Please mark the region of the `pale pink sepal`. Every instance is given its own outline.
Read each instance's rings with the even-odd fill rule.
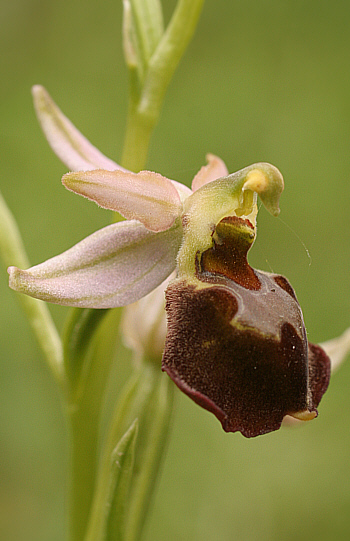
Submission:
[[[119,169],[126,171],[122,167],[105,156],[84,137],[71,122],[61,111],[43,86],[39,85],[35,85],[32,89],[34,104],[38,119],[45,135],[52,149],[62,162],[66,165],[69,170],[90,170],[100,168],[111,170]]]
[[[224,177],[228,175],[228,170],[224,162],[218,157],[212,154],[207,154],[206,157],[208,164],[202,167],[199,171],[194,178],[192,182],[192,191],[196,191],[202,186],[210,182],[219,178]]]
[[[135,219],[143,223],[146,228],[152,231],[163,231],[170,228],[181,214],[182,206],[179,193],[170,180],[157,173],[146,171],[135,173],[119,171],[93,170],[95,171],[77,172],[69,173],[63,176],[62,182],[68,189],[86,197],[104,208],[118,212],[128,219]]]
[[[175,227],[162,233],[152,233],[137,221],[127,221],[110,225],[96,232],[62,254],[51,259],[26,271],[12,267],[8,269],[10,280],[9,284],[12,289],[42,300],[63,305],[86,308],[109,308],[126,305],[134,302],[146,295],[166,279],[176,266],[176,257],[182,238],[181,229]]]

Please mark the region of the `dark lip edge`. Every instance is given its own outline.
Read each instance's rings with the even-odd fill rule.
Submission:
[[[200,406],[212,413],[218,418],[222,424],[227,418],[227,416],[222,409],[217,406],[213,401],[204,395],[200,392],[195,390],[189,385],[181,379],[177,373],[173,371],[169,366],[163,365],[162,370],[168,374],[168,375],[182,392],[183,392],[193,400]]]
[[[181,391],[194,401],[198,405],[209,412],[214,414],[221,423],[224,431],[230,433],[240,432],[245,437],[249,439],[252,438],[273,432],[281,428],[282,423],[284,416],[289,414],[284,415],[280,422],[276,423],[276,427],[266,429],[262,428],[258,431],[246,430],[245,427],[238,425],[232,426],[227,415],[224,411],[220,408],[210,399],[198,391],[196,391],[180,378],[177,373],[173,371],[170,367],[163,365],[162,370],[168,375]]]

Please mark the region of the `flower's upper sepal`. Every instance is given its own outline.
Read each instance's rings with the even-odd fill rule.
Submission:
[[[36,113],[40,124],[48,142],[55,153],[66,166],[71,170],[92,170],[98,168],[102,168],[108,170],[115,170],[117,169],[125,171],[125,169],[104,155],[95,147],[91,144],[62,112],[42,85],[35,85],[32,89],[33,99]]]
[[[330,369],[329,360],[321,348],[308,344],[301,310],[293,290],[287,280],[281,276],[254,270],[247,264],[246,253],[254,241],[255,231],[249,220],[235,216],[223,219],[215,228],[212,248],[196,255],[194,276],[180,276],[168,286],[166,294],[166,306],[168,318],[168,332],[163,360],[163,368],[181,389],[196,402],[216,415],[226,431],[240,431],[248,438],[278,429],[284,416],[288,414],[304,420],[313,419],[317,414],[316,408],[328,385]]]
[[[152,233],[137,221],[127,221],[110,225],[96,232],[65,252],[49,260],[26,271],[11,266],[8,270],[10,277],[10,287],[15,290],[46,301],[63,305],[87,308],[109,308],[126,305],[134,302],[146,295],[163,282],[176,266],[176,256],[182,239],[181,230],[177,226],[160,233]]]

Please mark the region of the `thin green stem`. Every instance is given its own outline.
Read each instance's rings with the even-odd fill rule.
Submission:
[[[98,482],[94,496],[94,501],[91,510],[90,520],[86,537],[86,541],[101,541],[105,533],[105,515],[104,511],[106,498],[109,488],[110,462],[112,453],[118,442],[131,423],[137,418],[139,413],[145,408],[146,400],[150,392],[149,371],[147,366],[132,375],[116,405],[108,431],[107,437],[104,443],[98,471]]]
[[[204,0],[179,0],[171,20],[150,61],[148,72],[145,79],[141,99],[139,105],[139,114],[145,114],[152,118],[158,118],[166,90],[181,59],[194,33],[204,4]]]
[[[71,463],[70,494],[70,541],[82,541],[84,538],[93,494],[95,485],[95,472],[97,457],[96,443],[98,435],[98,417],[95,412],[87,408],[85,403],[85,407],[81,407],[75,412],[70,411],[71,443],[71,455],[70,459]]]
[[[71,481],[69,498],[70,506],[69,510],[70,526],[70,541],[83,541],[85,534],[96,484],[96,475],[98,460],[99,434],[102,410],[105,398],[106,387],[115,358],[115,353],[120,314],[120,310],[112,310],[105,318],[98,329],[94,333],[93,339],[87,355],[91,357],[88,361],[89,371],[85,379],[84,390],[80,393],[77,401],[70,404],[67,410],[71,434]]]
[[[17,294],[18,299],[26,315],[51,372],[62,389],[65,383],[63,360],[62,343],[47,306],[44,302],[22,294]],[[21,268],[28,268],[30,265],[28,259],[17,224],[13,216],[0,193],[0,254],[4,262],[5,267],[12,265]]]
[[[106,533],[106,502],[110,488],[110,467],[112,452],[130,425],[137,419],[139,427],[139,435],[136,441],[134,470],[128,502],[126,507],[127,511],[126,516],[118,518],[126,522],[119,526],[124,530],[125,539],[129,541],[138,541],[145,521],[155,483],[163,458],[167,440],[170,430],[173,407],[174,386],[170,379],[160,372],[160,362],[156,366],[145,359],[143,364],[132,376],[117,404],[110,425],[106,440],[103,446],[98,473],[98,478],[86,541],[104,541]]]
[[[152,502],[152,498],[164,457],[172,425],[172,417],[174,409],[174,395],[175,387],[172,381],[164,374],[158,372],[158,376],[155,382],[153,401],[149,408],[147,422],[144,427],[144,447],[134,461],[139,463],[138,473],[135,477],[130,498],[130,502],[125,530],[125,541],[137,541],[140,539],[147,516],[148,511]]]
[[[140,82],[135,66],[129,66],[129,80],[130,92],[126,134],[121,162],[122,166],[133,171],[137,172],[145,167],[150,139],[154,128],[158,120],[166,91],[176,69],[195,31],[204,2],[204,0],[179,0],[171,20],[149,61],[146,70],[145,77]]]
[[[122,166],[132,171],[137,172],[145,168],[151,136],[155,125],[155,121],[147,119],[145,115],[140,115],[132,102],[129,107],[129,111],[127,119],[126,131],[121,163]]]

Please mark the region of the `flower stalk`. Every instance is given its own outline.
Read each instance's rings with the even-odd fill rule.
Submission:
[[[86,541],[95,541],[104,539],[108,528],[109,517],[105,510],[110,488],[110,471],[111,457],[115,448],[132,423],[137,419],[138,425],[138,436],[135,443],[134,468],[130,478],[130,487],[128,491],[128,501],[127,508],[119,519],[121,523],[120,528],[125,533],[123,539],[130,541],[137,541],[140,537],[142,529],[146,516],[159,467],[162,461],[163,454],[170,428],[173,405],[174,388],[159,370],[160,357],[158,367],[144,359],[139,367],[135,370],[118,401],[111,417],[111,421],[100,459],[97,478],[97,484],[88,527]]]
[[[160,4],[159,0],[148,0],[144,2],[137,0],[124,0],[124,12],[123,35],[124,53],[129,72],[129,100],[127,122],[125,139],[121,161],[122,166],[132,171],[138,172],[143,169],[146,163],[150,139],[154,128],[158,120],[166,91],[176,69],[195,31],[204,2],[204,0],[179,0],[168,26],[164,33]]]
[[[116,360],[115,355],[120,315],[120,310],[109,311],[99,310],[84,310],[74,309],[67,323],[64,335],[65,353],[65,366],[70,385],[70,397],[65,411],[70,432],[70,443],[71,447],[70,460],[69,513],[70,541],[79,541],[85,538],[86,529],[89,518],[91,503],[95,494],[101,420],[107,385],[113,365]]]

